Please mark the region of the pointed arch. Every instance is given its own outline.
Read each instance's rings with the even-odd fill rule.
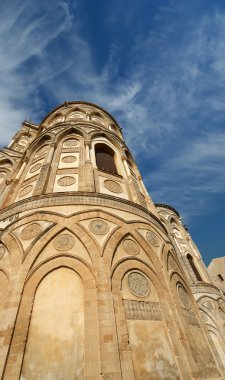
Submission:
[[[89,269],[82,263],[71,257],[55,257],[44,263],[33,271],[26,279],[22,293],[22,297],[17,316],[14,330],[5,368],[4,375],[7,378],[13,369],[13,371],[15,378],[19,378],[24,358],[25,348],[30,325],[30,316],[33,309],[35,297],[39,286],[43,280],[54,271],[59,270],[64,268],[69,269],[79,276],[82,282],[84,289],[84,305],[90,305],[90,307],[85,307],[84,332],[83,336],[84,342],[84,349],[86,353],[84,367],[87,372],[91,362],[93,365],[93,376],[98,377],[100,370],[98,363],[99,363],[99,356],[98,339],[96,339],[96,335],[87,333],[89,330],[88,321],[92,320],[92,327],[94,331],[98,331],[98,326],[97,313],[92,311],[97,309],[96,286],[95,279]],[[17,348],[17,361],[14,360],[14,352],[16,346]]]

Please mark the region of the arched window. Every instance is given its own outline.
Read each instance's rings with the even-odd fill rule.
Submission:
[[[192,257],[190,254],[187,254],[187,258],[190,265],[195,275],[197,280],[200,281],[202,281],[202,279],[196,267]]]
[[[104,144],[98,144],[95,146],[96,162],[98,169],[113,173],[118,174],[116,166],[114,156],[115,158],[115,154],[114,152],[111,148]]]

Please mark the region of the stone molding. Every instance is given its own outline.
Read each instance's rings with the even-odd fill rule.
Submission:
[[[202,282],[204,283],[198,283],[197,285],[193,286],[191,286],[192,291],[194,294],[201,293],[209,293],[221,295],[219,289],[215,286],[211,284],[206,283]]]
[[[133,300],[123,300],[124,307],[126,318],[126,319],[135,320],[154,320],[158,321],[162,320],[162,317],[159,302],[149,302]]]
[[[57,206],[62,205],[80,205],[82,204],[96,206],[102,206],[110,208],[114,208],[129,212],[141,217],[145,218],[148,222],[152,223],[164,233],[166,232],[164,227],[155,215],[141,206],[134,203],[130,201],[124,199],[102,194],[78,193],[76,191],[76,194],[68,192],[67,195],[63,194],[53,194],[41,195],[24,199],[13,204],[3,209],[0,215],[0,221],[4,220],[11,216],[28,210],[37,209],[41,207]]]

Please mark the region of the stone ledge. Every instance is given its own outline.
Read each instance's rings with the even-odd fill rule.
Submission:
[[[215,286],[211,284],[203,282],[199,282],[199,283],[193,286],[191,286],[192,291],[194,294],[201,293],[211,293],[220,295],[220,293],[219,289]]]
[[[126,211],[135,214],[144,218],[156,225],[160,230],[166,233],[165,227],[157,217],[151,212],[140,205],[127,200],[122,199],[117,197],[98,193],[72,192],[68,192],[67,194],[63,193],[54,193],[43,195],[39,195],[24,199],[13,204],[1,210],[0,215],[0,221],[3,221],[8,218],[15,214],[25,211],[35,209],[42,207],[56,206],[63,205],[88,205],[101,206],[118,209],[122,211]]]

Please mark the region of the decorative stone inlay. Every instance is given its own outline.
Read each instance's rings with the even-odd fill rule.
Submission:
[[[168,269],[171,269],[176,270],[177,268],[177,264],[172,255],[170,254],[169,253],[168,262]]]
[[[39,164],[41,163],[37,164],[31,167],[30,169],[30,173],[31,173],[35,172],[41,168],[41,164]]]
[[[115,193],[119,193],[123,192],[123,190],[120,184],[114,181],[110,180],[105,180],[104,183],[105,188],[111,192]]]
[[[4,256],[6,252],[6,249],[4,245],[2,244],[0,244],[0,258],[1,260]]]
[[[126,318],[126,319],[137,320],[162,320],[162,317],[159,302],[149,302],[133,300],[123,300]]]
[[[65,177],[61,177],[57,182],[59,186],[70,186],[76,182],[76,179],[74,177],[70,176],[63,176]]]
[[[189,310],[191,305],[190,306],[190,301],[188,293],[186,291],[181,284],[178,284],[177,287],[177,289],[179,297],[181,303],[184,308]]]
[[[202,320],[205,322],[209,321],[208,320],[208,318],[205,312],[201,311]]]
[[[22,197],[28,194],[32,191],[33,187],[34,186],[30,185],[25,187],[20,191],[19,196],[20,197]]]
[[[62,158],[62,162],[67,163],[72,163],[77,161],[77,158],[74,156],[66,156]]]
[[[141,297],[147,297],[150,292],[150,285],[146,277],[140,273],[138,272],[133,272],[129,274],[128,279],[128,283],[130,291],[136,296]]]
[[[37,151],[36,156],[38,156],[47,152],[48,147],[46,146],[41,148]]]
[[[79,149],[80,151],[79,147],[73,147],[67,148],[69,147],[63,147],[62,149],[62,153],[79,153]]]
[[[58,236],[57,236],[54,241],[53,246],[54,244],[55,249],[62,251],[69,250],[74,247],[75,242],[74,238],[71,235],[67,234],[62,234]]]
[[[219,313],[222,319],[225,320],[225,313],[220,307],[219,309]]]
[[[126,252],[127,253],[131,255],[137,255],[139,253],[140,249],[140,248],[137,243],[133,240],[129,238],[128,238],[123,241],[123,247]]]
[[[213,311],[214,310],[214,306],[212,302],[211,301],[207,301],[203,303],[203,307],[204,305],[209,311]]]
[[[89,228],[93,233],[97,234],[102,235],[106,234],[109,230],[109,227],[107,223],[103,220],[99,218],[92,220],[89,224]]]
[[[73,139],[68,140],[64,141],[64,142],[63,146],[67,146],[70,147],[78,145],[78,141]]]
[[[157,237],[152,231],[148,231],[146,234],[146,238],[149,243],[156,247],[157,247],[161,244],[160,243]]]
[[[23,229],[20,235],[21,239],[25,240],[29,240],[33,239],[39,235],[42,229],[42,226],[38,223],[34,223],[30,224]]]

